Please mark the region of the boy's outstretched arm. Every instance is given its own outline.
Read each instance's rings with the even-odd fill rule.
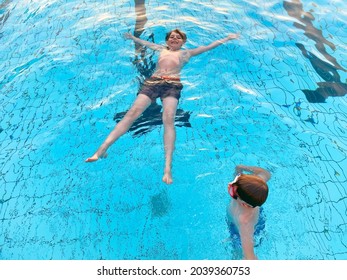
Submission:
[[[154,50],[158,51],[164,48],[164,46],[160,45],[150,42],[140,39],[136,37],[130,33],[125,33],[124,36],[124,38],[129,40],[133,40],[134,42],[147,47]]]
[[[242,248],[244,259],[249,260],[254,260],[258,259],[254,251],[254,239],[253,241],[254,235],[254,225],[250,224],[249,221],[245,223],[242,223],[242,218],[241,218],[239,230],[240,234]]]
[[[232,40],[237,39],[239,38],[239,34],[230,33],[227,37],[226,37],[222,39],[215,41],[210,44],[206,46],[201,46],[197,48],[189,50],[188,51],[191,56],[195,56],[208,51],[217,47],[223,44],[228,41]]]
[[[236,173],[240,173],[244,171],[252,173],[255,175],[259,176],[265,180],[266,183],[271,177],[271,173],[264,169],[256,166],[236,165],[235,171]]]

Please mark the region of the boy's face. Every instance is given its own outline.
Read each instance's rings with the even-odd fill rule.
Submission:
[[[182,36],[178,33],[174,32],[172,32],[169,37],[167,41],[166,42],[168,46],[171,50],[179,50],[182,46],[184,43]]]

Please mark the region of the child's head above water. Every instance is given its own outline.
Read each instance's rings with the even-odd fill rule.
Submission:
[[[239,198],[250,206],[253,207],[260,206],[266,201],[268,194],[268,187],[264,180],[263,180],[257,176],[253,175],[242,174],[238,175],[232,183],[229,183],[228,190],[231,197],[235,199]]]
[[[173,29],[175,30],[172,30],[166,34],[165,40],[168,41],[170,37],[175,35],[175,32],[178,36],[179,34],[180,39],[184,40],[183,41],[183,43],[185,43],[187,39],[187,38],[186,34],[178,29]]]

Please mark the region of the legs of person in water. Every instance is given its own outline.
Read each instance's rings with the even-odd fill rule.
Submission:
[[[134,102],[132,106],[123,118],[115,127],[111,132],[103,143],[98,149],[93,156],[86,159],[85,162],[92,162],[96,161],[100,158],[104,158],[107,156],[106,152],[109,147],[120,137],[127,132],[133,123],[148,107],[152,103],[149,97],[143,94],[139,94]]]
[[[175,144],[176,134],[174,123],[175,121],[175,117],[178,101],[176,98],[170,96],[163,99],[163,114],[162,119],[163,117],[164,133],[164,140],[165,160],[164,175],[162,179],[164,183],[169,184],[173,183],[172,174],[172,160],[174,148]]]

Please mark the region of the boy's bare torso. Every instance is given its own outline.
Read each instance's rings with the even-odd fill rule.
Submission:
[[[258,221],[259,217],[259,210],[258,208],[254,208],[248,209],[240,205],[235,201],[231,201],[228,211],[229,216],[229,221],[231,221],[236,225],[239,230],[241,225],[247,227],[249,227],[249,230],[253,232],[255,226]]]
[[[156,70],[153,75],[156,76],[166,76],[175,77],[179,78],[181,69],[182,69],[184,65],[188,62],[189,58],[189,54],[188,51],[184,50],[172,51],[165,48],[163,48],[160,52]]]

